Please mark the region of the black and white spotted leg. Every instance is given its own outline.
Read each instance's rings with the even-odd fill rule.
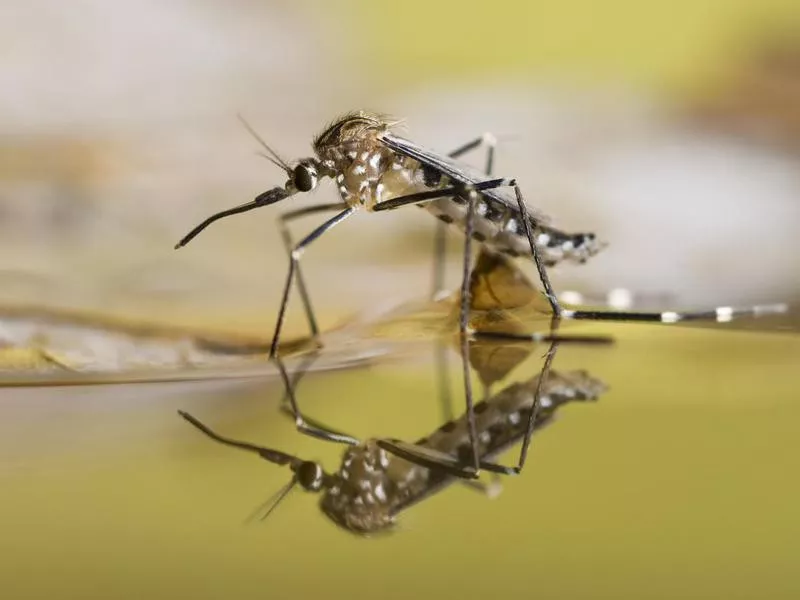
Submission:
[[[348,207],[344,202],[314,205],[282,214],[279,218],[279,226],[284,246],[290,258],[293,247],[293,241],[288,226],[290,222],[303,217],[326,212],[341,211]],[[296,275],[297,286],[308,322],[311,335],[314,340],[318,342],[319,334],[319,329],[302,272],[298,263]]]

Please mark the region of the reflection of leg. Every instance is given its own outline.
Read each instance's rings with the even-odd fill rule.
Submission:
[[[514,475],[519,474],[522,470],[526,461],[533,433],[536,427],[536,421],[540,405],[541,393],[542,387],[550,372],[552,363],[555,357],[559,343],[553,340],[545,356],[544,362],[539,376],[534,394],[533,402],[529,417],[526,431],[523,438],[521,450],[516,466],[510,467],[487,461],[480,460],[480,467],[488,471],[509,475]]]
[[[296,245],[290,254],[290,263],[277,320],[270,351],[270,358],[276,358],[279,347],[279,341],[287,307],[291,288],[295,274],[299,266],[299,261],[306,248],[325,233],[336,225],[355,213],[355,208],[349,207],[318,227]]]
[[[472,454],[472,468],[474,470],[473,479],[479,475],[480,463],[473,398],[469,354],[469,337],[470,293],[471,257],[472,249],[471,245],[473,232],[476,193],[472,190],[464,194],[467,206],[465,226],[465,237],[462,276],[459,327],[461,356],[468,426],[468,433]]]
[[[479,147],[484,144],[487,149],[485,169],[485,174],[491,174],[493,169],[494,155],[497,143],[496,138],[492,134],[488,132],[480,136],[452,151],[447,155],[451,158],[456,159],[470,151]]]
[[[299,218],[324,212],[341,211],[347,208],[347,205],[343,203],[331,203],[312,206],[288,212],[279,217],[279,225],[283,242],[290,259],[293,248],[293,243],[290,232],[288,227],[288,223]],[[310,329],[311,336],[316,340],[319,335],[319,331],[318,327],[305,282],[299,265],[298,263],[296,275],[298,289]]]
[[[307,489],[307,482],[304,482],[300,475],[303,465],[312,464],[286,453],[277,450],[227,437],[217,433],[190,414],[180,410],[177,413],[188,422],[212,440],[225,445],[257,454],[262,458],[274,464],[282,466],[289,466],[293,473],[292,479],[276,493],[263,503],[247,518],[245,523],[254,519],[265,520],[271,513],[298,483]]]
[[[288,385],[285,385],[285,392],[281,402],[280,409],[282,413],[288,416],[295,421],[298,414],[303,422],[314,429],[327,432],[332,433],[343,438],[355,439],[342,432],[329,427],[314,419],[306,416],[299,411],[299,406],[295,399],[294,406],[291,399],[293,394],[288,393],[291,389],[296,399],[296,393],[300,382],[313,364],[320,356],[319,352],[314,352],[305,357],[303,361],[293,375]]]
[[[207,436],[213,440],[224,445],[255,453],[271,463],[278,465],[292,465],[299,460],[293,456],[280,451],[251,443],[237,440],[219,434],[212,430],[190,414],[180,410],[177,413],[188,422]]]
[[[490,498],[496,498],[502,491],[502,484],[500,474],[491,471],[489,483],[485,483],[480,481],[462,480],[461,483],[474,490],[482,493]],[[491,387],[489,384],[484,384],[482,387],[483,394],[482,401],[487,401],[490,399]]]
[[[301,433],[327,441],[352,445],[356,445],[360,443],[358,439],[346,434],[327,427],[318,422],[307,419],[300,412],[295,393],[295,384],[303,377],[300,373],[293,382],[289,376],[281,358],[276,355],[274,360],[280,372],[285,388],[285,395],[282,402],[281,409],[290,414],[294,419],[297,430]]]
[[[447,355],[449,351],[448,345],[442,340],[437,340],[435,351],[436,362],[435,366],[438,382],[438,394],[441,410],[441,422],[446,423],[454,420],[455,416],[453,412],[451,390],[449,380],[449,372],[447,368]],[[474,490],[479,491],[491,498],[497,497],[502,490],[502,485],[498,474],[492,472],[490,483],[486,483],[478,481],[460,479],[461,483]],[[483,386],[484,400],[489,398],[489,386]]]
[[[536,420],[541,402],[541,392],[543,384],[549,375],[554,358],[557,351],[558,345],[558,341],[552,341],[550,346],[545,356],[544,362],[535,391],[533,406],[530,413],[528,425],[519,456],[517,466],[514,472],[519,473],[523,468],[527,458],[533,432],[536,425]],[[554,328],[557,327],[557,320],[554,316],[553,323]]]

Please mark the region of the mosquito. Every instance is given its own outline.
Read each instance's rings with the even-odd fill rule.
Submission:
[[[319,329],[300,266],[301,258],[314,241],[358,212],[381,212],[414,205],[427,209],[442,223],[437,234],[437,265],[441,265],[443,225],[453,225],[464,233],[464,244],[459,325],[467,413],[473,449],[469,477],[479,476],[479,447],[475,425],[474,408],[467,357],[470,340],[481,334],[469,328],[470,280],[473,241],[505,256],[532,258],[552,313],[554,329],[561,319],[573,319],[670,323],[689,320],[727,321],[739,315],[783,312],[785,306],[763,306],[740,310],[729,307],[699,312],[645,312],[581,310],[564,307],[551,287],[547,269],[563,262],[584,263],[606,245],[593,233],[568,233],[551,226],[542,214],[526,205],[520,188],[515,179],[491,176],[495,139],[486,133],[444,156],[397,135],[394,130],[401,122],[373,112],[355,111],[336,120],[313,140],[314,155],[291,163],[282,158],[240,117],[243,123],[265,151],[263,156],[286,173],[287,179],[283,187],[275,187],[257,195],[253,201],[214,214],[192,229],[175,247],[182,248],[209,225],[222,218],[280,202],[300,193],[312,192],[324,177],[335,180],[341,201],[292,210],[280,216],[280,231],[290,259],[269,356],[278,361],[281,334],[292,287],[296,283],[313,339],[319,339]],[[325,213],[336,213],[295,244],[292,240],[287,224],[300,218]],[[488,162],[484,173],[457,160],[465,153],[486,145]],[[316,431],[295,414],[298,431],[322,438],[325,432]],[[515,472],[522,469],[527,448],[524,444]],[[434,279],[440,279],[441,267],[437,266]]]
[[[323,494],[320,501],[321,511],[336,524],[349,532],[365,535],[391,530],[399,514],[457,481],[470,485],[492,495],[496,489],[481,482],[463,481],[461,464],[471,459],[472,447],[467,414],[446,422],[429,435],[411,444],[390,438],[374,438],[352,444],[345,451],[338,472],[328,474],[318,462],[307,461],[283,452],[219,435],[187,412],[178,411],[182,417],[210,438],[223,444],[255,453],[271,463],[289,467],[293,474],[289,483],[263,505],[262,519],[266,518],[296,485],[305,490]],[[572,402],[597,400],[607,388],[605,384],[584,371],[550,372],[544,380],[542,373],[526,381],[511,384],[493,396],[475,405],[480,466],[490,471],[494,464],[488,461],[525,437],[553,422],[562,406]],[[526,425],[532,416],[534,424],[533,431]]]

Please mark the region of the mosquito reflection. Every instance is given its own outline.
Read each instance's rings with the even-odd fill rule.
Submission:
[[[345,449],[338,471],[328,473],[319,462],[310,461],[269,448],[229,438],[216,433],[190,414],[181,411],[180,415],[205,434],[220,443],[255,453],[273,464],[289,467],[293,477],[272,500],[261,507],[262,515],[270,514],[294,486],[321,494],[319,505],[322,512],[337,525],[350,532],[365,535],[391,530],[401,513],[457,482],[491,495],[499,489],[499,482],[496,478],[489,483],[462,479],[463,466],[470,463],[473,449],[466,414],[445,422],[434,431],[412,443],[392,438],[372,438],[354,443]],[[483,470],[499,472],[492,460],[517,442],[524,441],[554,422],[564,405],[597,400],[606,389],[606,385],[583,370],[561,372],[545,369],[526,381],[512,383],[474,406],[480,465]]]

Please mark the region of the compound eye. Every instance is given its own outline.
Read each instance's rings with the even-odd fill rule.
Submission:
[[[296,471],[297,480],[303,488],[309,491],[316,491],[321,488],[323,480],[323,473],[322,469],[317,463],[306,461],[300,465]]]
[[[307,192],[313,189],[317,182],[317,177],[316,170],[308,165],[300,164],[295,167],[293,176],[294,184],[298,191],[303,192]]]

